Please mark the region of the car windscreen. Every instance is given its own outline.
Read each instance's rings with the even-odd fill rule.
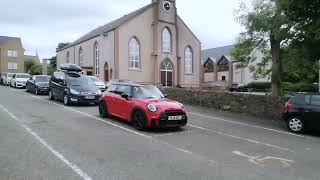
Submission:
[[[48,77],[46,76],[39,76],[37,77],[36,77],[35,81],[38,82],[49,82],[50,78],[48,75]]]
[[[134,87],[133,92],[133,96],[134,98],[147,99],[159,99],[164,98],[164,96],[158,88],[154,86],[136,86],[138,87]]]
[[[18,74],[17,73],[16,78],[30,78],[30,75],[22,74]]]
[[[9,78],[13,77],[14,74],[8,74],[7,77],[11,77]]]
[[[76,77],[66,76],[66,83],[71,86],[96,86],[92,83],[94,82],[87,77],[85,76]]]
[[[91,80],[95,82],[100,82],[102,81],[97,78],[95,77],[90,77]]]
[[[129,80],[118,80],[119,83],[126,83],[130,84],[131,83],[135,83],[133,81]]]

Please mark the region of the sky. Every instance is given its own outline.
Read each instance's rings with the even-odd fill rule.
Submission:
[[[59,42],[71,42],[90,31],[111,21],[151,3],[151,0],[50,0],[1,0],[0,21],[0,36],[4,36],[21,37],[23,45],[25,49],[25,54],[34,55],[38,52],[40,59],[49,58],[55,55],[55,49]],[[239,34],[243,29],[235,20],[234,15],[234,11],[239,8],[240,0],[176,0],[177,4],[178,14],[199,39],[202,43],[202,49],[205,49],[228,45],[235,43]]]

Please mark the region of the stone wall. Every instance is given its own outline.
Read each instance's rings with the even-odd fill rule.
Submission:
[[[177,89],[177,88],[172,89],[166,88],[161,91],[169,96],[167,97],[179,101],[183,103],[196,106],[200,106],[210,108],[220,109],[220,110],[233,112],[242,113],[259,117],[263,117],[275,120],[281,120],[281,115],[284,110],[284,103],[285,101],[278,98],[274,98],[269,96],[255,95],[244,94],[236,93],[223,92],[219,92],[200,90]]]

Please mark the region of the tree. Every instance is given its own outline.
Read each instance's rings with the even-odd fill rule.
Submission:
[[[33,66],[32,66],[30,74],[33,75],[42,75],[42,64],[37,64]]]
[[[57,56],[55,56],[51,57],[50,59],[48,59],[50,62],[50,66],[56,69],[57,65]],[[58,45],[56,49],[56,51],[58,51],[65,47],[69,45],[71,43],[58,43]]]
[[[24,64],[26,72],[30,72],[31,68],[35,65],[37,64],[35,60],[29,59],[31,60],[26,61]]]
[[[294,24],[294,31],[293,33],[294,37],[291,45],[303,51],[304,57],[306,57],[313,62],[319,61],[318,65],[319,75],[318,73],[319,91],[320,89],[320,7],[320,0],[308,0],[310,1],[302,0],[278,0],[277,2],[279,7],[281,7],[284,11],[284,12]]]
[[[281,62],[280,51],[282,46],[284,46],[289,39],[289,31],[292,27],[291,23],[280,8],[278,8],[274,0],[253,0],[253,10],[247,10],[246,6],[243,5],[238,12],[237,20],[245,27],[245,32],[240,35],[239,41],[232,53],[233,56],[244,66],[256,61],[252,52],[260,50],[265,55],[263,61],[257,64],[254,69],[257,74],[267,75],[265,74],[271,71],[271,86],[272,96],[277,97],[281,95]],[[271,69],[269,66],[271,62]]]

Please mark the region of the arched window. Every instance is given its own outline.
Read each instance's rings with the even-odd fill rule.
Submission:
[[[130,68],[139,69],[140,67],[140,45],[138,40],[136,40],[138,39],[134,37],[130,39],[129,44],[129,66]]]
[[[193,52],[190,46],[188,46],[185,50],[185,73],[189,74],[193,73]]]
[[[218,71],[229,71],[229,62],[224,56],[218,63]]]
[[[70,63],[70,52],[68,51],[66,55],[66,63]]]
[[[94,50],[95,54],[94,52],[95,67],[95,75],[98,76],[99,74],[99,46],[97,42],[96,42],[94,46]]]
[[[165,52],[171,52],[172,50],[172,46],[171,48],[172,43],[172,39],[170,30],[168,28],[164,28],[162,32],[162,51]]]
[[[83,66],[83,50],[81,46],[79,49],[79,66]]]

